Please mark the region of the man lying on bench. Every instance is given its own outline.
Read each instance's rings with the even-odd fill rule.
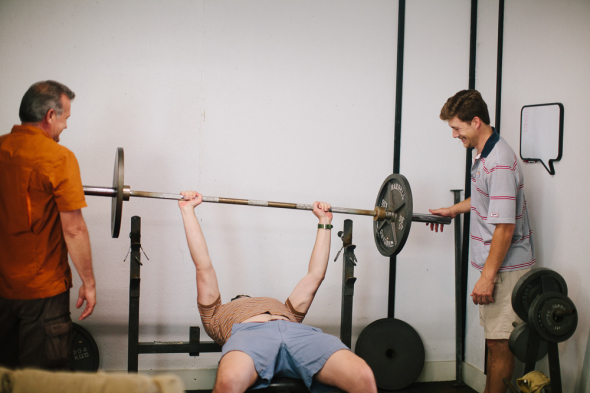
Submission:
[[[273,298],[239,295],[228,303],[222,305],[216,274],[211,261],[203,234],[194,210],[202,201],[202,195],[193,191],[181,192],[185,199],[179,202],[190,253],[196,267],[197,301],[204,329],[211,338],[223,347],[213,392],[243,392],[249,388],[263,388],[268,386],[273,376],[301,378],[311,392],[323,392],[331,389],[326,385],[335,386],[347,392],[377,393],[377,389],[372,371],[362,359],[351,352],[338,338],[324,333],[319,329],[301,324],[325,275],[329,259],[332,212],[328,212],[331,206],[324,202],[314,202],[313,213],[319,220],[316,240],[309,263],[308,274],[297,284],[287,300],[283,303]]]

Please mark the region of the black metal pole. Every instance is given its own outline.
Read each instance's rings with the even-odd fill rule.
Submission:
[[[470,48],[469,71],[469,82],[468,80],[469,89],[475,89],[476,75],[476,59],[477,37],[478,0],[472,0],[471,3],[470,31]]]
[[[455,254],[455,290],[456,338],[456,379],[455,384],[456,386],[463,385],[462,371],[462,367],[464,356],[463,339],[464,341],[464,329],[463,325],[464,315],[464,311],[462,307],[462,288],[461,284],[463,280],[462,272],[461,231],[461,224],[460,215],[455,217],[454,230]],[[460,203],[460,195],[462,190],[458,189],[452,190],[455,204]]]
[[[394,144],[394,158],[393,173],[400,173],[401,130],[402,104],[403,82],[404,50],[405,14],[405,0],[399,0],[398,15],[397,59],[396,88],[395,119]],[[388,302],[388,318],[394,318],[395,304],[396,272],[396,255],[390,257],[389,287]]]
[[[128,343],[128,372],[138,372],[139,337],[138,337],[139,321],[139,308],[140,286],[140,275],[141,257],[140,253],[141,245],[140,241],[141,237],[141,219],[138,215],[131,218],[131,231],[130,235],[131,241],[130,264],[129,310]]]
[[[352,245],[352,232],[353,222],[349,219],[344,220],[344,228],[342,238],[344,251],[343,258],[342,296],[341,309],[341,320],[340,337],[342,342],[350,348],[352,339],[352,318],[353,304],[354,286],[356,279],[354,276],[354,245]]]
[[[497,132],[500,133],[501,109],[502,76],[503,52],[503,44],[504,22],[504,17],[505,1],[501,0],[499,2],[498,27],[497,66],[496,96],[495,119],[495,127]]]
[[[467,302],[469,253],[470,231],[470,213],[464,213],[463,218],[462,247],[461,266],[461,280],[460,284],[461,288],[460,302],[457,306],[462,310],[462,316],[461,327],[463,334],[461,339],[462,353],[461,355],[464,360],[465,352],[466,312]],[[476,65],[477,43],[477,28],[478,6],[478,0],[471,0],[470,38],[469,81],[468,79],[469,89],[475,89],[476,83]],[[472,153],[471,149],[467,149],[465,161],[465,177],[464,194],[466,200],[471,197],[471,179]]]

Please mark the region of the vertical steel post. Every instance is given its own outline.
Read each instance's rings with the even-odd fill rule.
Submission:
[[[403,90],[404,51],[405,35],[405,0],[399,0],[398,9],[398,24],[397,47],[396,91],[394,137],[394,158],[393,173],[400,174],[401,133],[402,106]],[[396,274],[397,260],[394,254],[390,259],[389,285],[388,298],[388,318],[394,318],[395,304]]]
[[[343,257],[342,295],[341,308],[341,318],[340,337],[342,342],[351,349],[352,327],[352,320],[354,285],[356,279],[354,276],[354,245],[352,245],[352,232],[353,222],[349,219],[344,220],[344,228],[342,236],[343,246],[344,250]]]
[[[470,227],[470,212],[463,214],[462,250],[461,283],[461,307],[462,315],[461,328],[464,336],[461,339],[462,351],[461,355],[464,360],[465,356],[465,345],[467,293],[468,277],[469,255]],[[478,0],[471,0],[470,35],[470,45],[469,68],[468,89],[475,89],[476,85],[476,65],[477,43],[477,28],[478,6]],[[471,181],[472,153],[471,149],[467,149],[465,160],[465,187],[464,198],[467,199],[471,197]],[[487,345],[486,347],[486,356],[487,354]]]
[[[456,317],[455,321],[456,327],[456,377],[455,386],[459,386],[464,385],[462,375],[462,367],[464,356],[464,328],[463,324],[464,316],[464,306],[465,300],[462,296],[462,283],[463,279],[462,258],[461,219],[459,214],[454,220],[454,232],[455,254],[455,311]],[[461,189],[451,189],[454,197],[454,204],[460,203],[460,197]]]
[[[498,27],[497,58],[497,69],[496,92],[495,122],[496,130],[498,134],[500,133],[501,113],[501,104],[502,82],[503,56],[503,44],[504,22],[504,17],[505,1],[501,0],[499,2]]]
[[[562,393],[562,385],[560,369],[560,365],[558,347],[558,343],[548,342],[547,345],[548,351],[549,369],[550,373],[551,389],[552,393]]]
[[[130,236],[131,240],[130,265],[129,309],[128,345],[128,372],[138,372],[138,366],[139,340],[138,334],[139,324],[139,308],[140,286],[140,275],[141,257],[140,253],[141,245],[140,241],[141,237],[141,219],[138,215],[131,218],[131,231]]]

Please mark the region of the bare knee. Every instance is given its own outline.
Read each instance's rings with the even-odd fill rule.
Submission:
[[[244,387],[245,383],[244,376],[234,372],[224,372],[222,373],[218,373],[215,382],[213,393],[227,393],[242,392],[249,386]]]
[[[232,351],[223,356],[220,362],[213,391],[215,393],[226,393],[243,392],[256,381],[258,376],[255,369],[252,359],[245,353],[238,351]]]
[[[365,363],[367,362],[362,361],[361,365],[355,373],[357,377],[357,382],[359,390],[365,392],[377,392],[376,381],[373,373],[370,367]]]
[[[328,385],[335,386],[342,390],[351,393],[377,393],[376,385],[372,370],[363,359],[353,353],[349,350],[339,350],[330,356],[321,370],[317,373],[315,377],[318,381]]]

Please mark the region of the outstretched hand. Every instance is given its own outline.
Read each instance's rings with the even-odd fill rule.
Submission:
[[[195,191],[183,191],[179,194],[183,195],[184,199],[178,201],[178,204],[181,209],[186,208],[190,208],[194,209],[197,206],[202,203],[203,199],[203,195]]]
[[[325,202],[316,201],[313,205],[313,214],[319,219],[321,223],[330,223],[333,217],[333,215],[330,210],[331,209],[331,205],[329,203]],[[323,218],[325,222],[321,222]]]
[[[454,218],[455,214],[452,213],[451,208],[441,208],[437,209],[429,209],[430,213],[434,215]],[[438,231],[440,226],[440,231],[442,234],[444,227],[444,225],[436,223],[426,223],[426,226],[430,226],[431,231],[439,232]]]

